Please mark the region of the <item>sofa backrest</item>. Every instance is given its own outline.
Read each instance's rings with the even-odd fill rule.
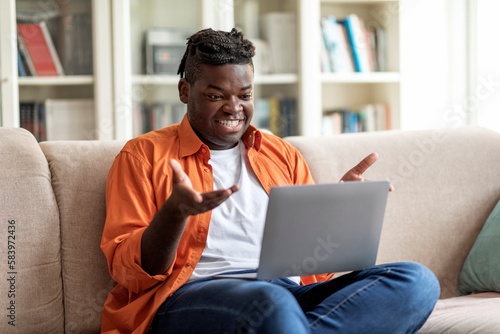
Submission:
[[[62,278],[64,298],[65,333],[99,333],[102,307],[109,292],[113,287],[115,283],[111,278],[108,271],[105,257],[100,249],[100,242],[106,214],[105,201],[105,190],[107,175],[113,161],[125,142],[115,141],[100,142],[96,141],[63,141],[59,142],[45,142],[40,144],[49,164],[53,188],[59,209],[61,225],[61,250]]]
[[[500,134],[482,128],[461,128],[457,129],[414,131],[392,131],[318,138],[292,137],[285,139],[299,149],[308,163],[316,182],[336,182],[351,168],[371,152],[378,152],[379,160],[366,172],[365,177],[371,179],[389,179],[396,189],[389,196],[378,259],[379,263],[408,260],[416,261],[425,264],[437,275],[441,284],[441,298],[456,296],[459,272],[471,248],[485,221],[500,197]]]
[[[1,293],[0,304],[1,314],[0,333],[62,333],[64,324],[63,293],[61,277],[61,267],[59,215],[56,199],[52,189],[50,172],[45,158],[35,138],[26,130],[17,128],[0,128],[0,215],[1,229],[0,289]]]

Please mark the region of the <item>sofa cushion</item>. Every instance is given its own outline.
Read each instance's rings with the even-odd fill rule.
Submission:
[[[421,334],[475,334],[500,333],[500,318],[499,314],[500,302],[500,293],[490,292],[439,300],[434,310],[424,326],[418,333]]]
[[[108,272],[106,260],[100,248],[100,241],[105,220],[105,188],[107,175],[114,158],[123,146],[125,142],[65,141],[59,142],[45,142],[40,144],[49,164],[52,177],[52,184],[59,207],[61,224],[61,241],[62,275],[64,289],[65,333],[86,333],[99,332],[102,307],[114,283]]]
[[[2,257],[0,261],[0,289],[1,293],[0,306],[2,317],[0,323],[0,333],[62,333],[64,328],[63,292],[60,273],[61,269],[59,216],[56,200],[52,190],[47,162],[36,140],[28,131],[18,128],[0,128],[0,213],[2,237]],[[13,321],[13,326],[9,325],[9,321]]]
[[[473,293],[493,291],[500,292],[500,201],[491,213],[485,224],[465,262],[459,277],[459,295],[465,295]]]

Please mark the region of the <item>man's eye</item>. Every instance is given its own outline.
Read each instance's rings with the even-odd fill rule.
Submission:
[[[252,98],[252,94],[250,93],[242,95],[242,99],[247,99],[247,100]]]
[[[213,94],[207,94],[207,98],[208,97],[211,99],[221,99],[222,97],[221,95]]]

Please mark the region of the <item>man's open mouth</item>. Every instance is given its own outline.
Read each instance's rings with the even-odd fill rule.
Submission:
[[[240,120],[218,120],[217,122],[222,125],[228,127],[235,127],[239,124]]]

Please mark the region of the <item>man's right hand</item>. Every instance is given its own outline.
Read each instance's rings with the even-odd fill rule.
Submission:
[[[151,275],[163,274],[170,266],[175,259],[175,255],[189,216],[199,214],[213,209],[229,198],[233,193],[239,190],[238,186],[234,185],[229,189],[200,193],[194,189],[188,176],[182,169],[181,165],[174,159],[170,159],[169,164],[172,169],[172,192],[170,196],[153,218],[152,222],[143,233],[141,244],[141,267]]]
[[[173,187],[171,195],[164,205],[168,207],[167,211],[175,217],[178,217],[184,219],[191,215],[196,215],[213,209],[218,206],[228,198],[235,192],[239,190],[239,186],[235,185],[228,189],[215,191],[204,193],[200,193],[193,189],[192,184],[187,174],[182,169],[181,165],[174,159],[170,159],[169,164],[173,172]]]

